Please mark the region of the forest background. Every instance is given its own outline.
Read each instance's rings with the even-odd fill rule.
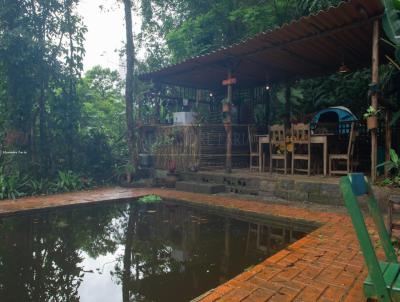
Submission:
[[[119,50],[123,58],[127,54],[132,60],[126,77],[121,77],[118,71],[98,66],[84,73],[82,62],[85,52],[84,44],[86,27],[77,11],[78,0],[0,0],[0,199],[81,189],[88,186],[101,185],[121,181],[126,173],[133,174],[137,168],[133,154],[137,154],[137,136],[135,124],[139,117],[150,113],[153,107],[145,105],[149,83],[142,83],[137,79],[138,74],[161,67],[241,41],[267,29],[276,28],[292,20],[315,13],[332,5],[336,5],[341,1],[293,0],[202,0],[127,0],[115,1],[115,9],[133,11],[133,16],[141,18],[139,33],[132,36],[132,47]],[[347,105],[350,99],[352,109],[360,116],[368,106],[368,85],[370,81],[370,71],[366,69],[343,75],[335,74],[315,79],[298,81],[292,86],[293,112],[313,112],[330,105]],[[275,85],[271,90],[271,97],[277,104],[281,103],[284,85]],[[130,87],[132,110],[127,110],[126,87]],[[392,68],[383,67],[383,79],[392,77]],[[145,58],[141,60],[135,59],[135,53],[145,50]],[[276,110],[284,111],[284,104]],[[134,54],[125,51],[130,49]]]

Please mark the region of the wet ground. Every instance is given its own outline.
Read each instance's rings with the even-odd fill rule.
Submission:
[[[104,204],[43,210],[0,218],[0,301],[14,302],[33,301],[79,301],[86,302],[97,301],[188,301],[221,284],[267,258],[303,236],[314,227],[297,226],[291,222],[283,220],[268,221],[231,215],[216,215],[215,213],[168,200],[159,203],[113,202]]]

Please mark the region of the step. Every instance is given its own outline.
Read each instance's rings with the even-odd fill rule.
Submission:
[[[225,186],[220,184],[204,183],[199,182],[183,181],[180,181],[176,182],[176,189],[182,191],[198,193],[209,194],[214,194],[218,193],[225,192]]]

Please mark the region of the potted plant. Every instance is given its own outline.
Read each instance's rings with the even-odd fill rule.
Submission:
[[[228,100],[227,98],[226,98],[222,100],[222,111],[225,112],[230,112],[231,104]]]
[[[366,120],[367,122],[367,126],[369,130],[374,129],[375,129],[378,127],[378,123],[377,116],[379,114],[380,110],[375,109],[373,106],[369,106],[369,107],[363,116]]]

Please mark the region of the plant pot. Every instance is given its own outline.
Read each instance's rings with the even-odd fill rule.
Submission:
[[[222,110],[224,112],[230,112],[231,104],[229,103],[223,103]]]
[[[371,116],[367,118],[367,127],[369,130],[376,129],[378,126],[378,120],[376,116]]]

